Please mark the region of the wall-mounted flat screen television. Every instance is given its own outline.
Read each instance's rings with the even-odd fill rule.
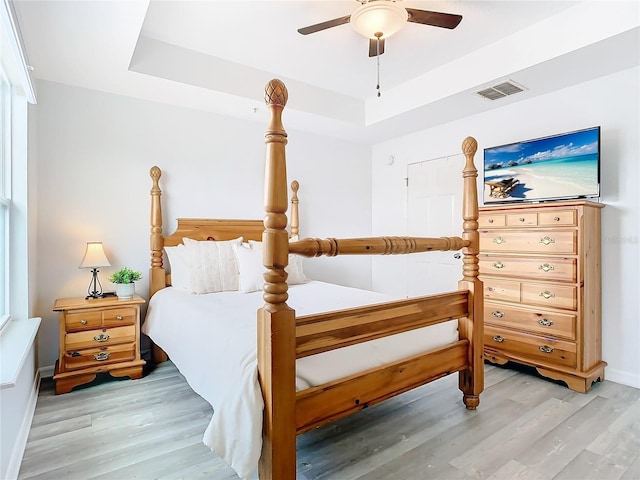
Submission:
[[[576,131],[488,148],[484,150],[484,204],[499,203],[532,202],[578,198],[598,197],[600,193],[600,126]]]

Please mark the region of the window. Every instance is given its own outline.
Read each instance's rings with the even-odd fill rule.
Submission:
[[[11,100],[10,85],[0,65],[0,183],[0,330],[9,319],[8,291],[9,283],[9,264],[10,258],[8,249],[9,243],[10,208],[11,164],[10,160],[11,156],[10,151],[11,145],[10,124]]]
[[[35,91],[12,2],[5,0],[0,0],[0,259],[0,333],[9,320],[27,319],[29,315],[28,228],[28,170],[27,165],[28,103],[35,104]]]

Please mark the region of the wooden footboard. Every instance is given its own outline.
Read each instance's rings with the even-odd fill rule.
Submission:
[[[470,136],[462,143],[466,161],[464,169],[463,237],[431,238],[394,237],[343,239],[304,239],[289,244],[286,230],[287,190],[285,147],[288,138],[280,119],[289,95],[282,81],[272,80],[266,87],[264,98],[272,116],[266,132],[265,211],[263,240],[264,286],[264,306],[258,311],[258,371],[265,405],[262,454],[258,470],[261,479],[293,480],[296,476],[296,434],[333,420],[453,372],[460,372],[459,382],[466,408],[476,409],[483,386],[483,311],[482,284],[478,278],[478,235],[477,170],[472,162],[478,145]],[[298,318],[287,304],[288,294],[286,267],[290,253],[308,256],[351,254],[393,254],[461,249],[463,253],[463,276],[458,292]],[[459,342],[297,393],[295,389],[295,360],[299,358],[445,321],[458,318]]]

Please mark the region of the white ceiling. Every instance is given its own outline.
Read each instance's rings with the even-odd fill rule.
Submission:
[[[289,91],[289,103],[284,117],[286,129],[301,129],[358,141],[375,142],[532,97],[638,65],[640,20],[638,1],[424,1],[402,0],[402,6],[459,14],[464,17],[458,28],[450,30],[410,23],[386,41],[386,53],[380,57],[381,97],[376,97],[376,58],[368,58],[368,42],[347,24],[302,37],[297,28],[350,14],[359,4],[356,0],[328,1],[233,1],[109,0],[33,1],[17,0],[13,3],[35,78],[266,122],[262,96],[264,84],[273,77],[284,79]],[[527,88],[525,92],[492,102],[481,98],[473,92],[509,78]]]

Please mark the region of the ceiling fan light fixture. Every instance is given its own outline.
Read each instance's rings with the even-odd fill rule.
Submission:
[[[350,22],[356,32],[368,38],[373,39],[377,38],[376,34],[382,33],[381,38],[387,38],[400,30],[406,23],[408,19],[408,13],[406,9],[394,2],[387,0],[379,0],[375,1],[370,1],[357,8],[350,18]]]

